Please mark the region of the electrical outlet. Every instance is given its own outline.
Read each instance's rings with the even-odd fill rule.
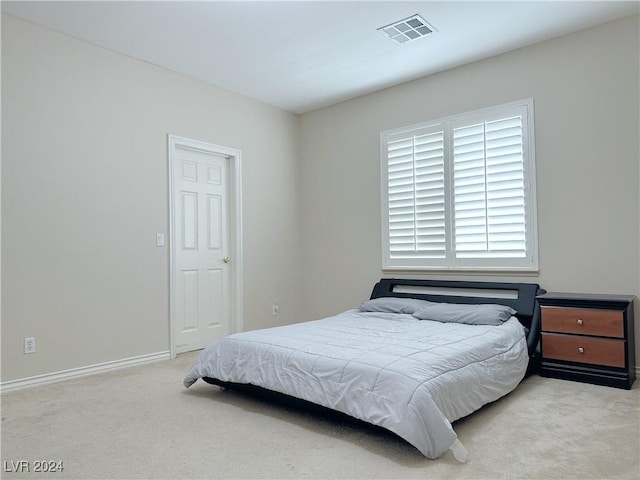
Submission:
[[[272,315],[274,316],[278,316],[279,314],[279,305],[276,303],[275,302],[272,306]]]
[[[35,353],[36,350],[35,337],[25,337],[24,340],[24,354],[30,354]]]

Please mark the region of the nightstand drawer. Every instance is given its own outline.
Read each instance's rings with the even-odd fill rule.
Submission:
[[[543,333],[542,338],[542,354],[545,359],[551,359],[623,368],[625,367],[625,340],[619,340],[600,338],[584,337],[568,335]]]
[[[589,309],[542,306],[542,330],[548,332],[554,332],[624,338],[624,332],[623,311],[607,310],[588,308]]]

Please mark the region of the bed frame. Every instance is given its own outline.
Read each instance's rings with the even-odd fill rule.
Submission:
[[[386,297],[395,297],[414,298],[436,302],[467,304],[497,304],[506,305],[517,311],[517,317],[521,323],[527,330],[527,340],[530,362],[535,358],[540,338],[540,308],[536,300],[536,296],[547,292],[537,284],[463,281],[392,279],[381,279],[374,287],[371,298]]]
[[[538,370],[538,356],[537,352],[540,338],[540,309],[535,297],[547,292],[537,284],[463,281],[400,279],[388,278],[380,280],[374,287],[370,298],[389,297],[414,298],[437,302],[469,304],[499,304],[506,305],[517,311],[517,317],[527,330],[527,340],[529,359],[528,375]],[[227,382],[208,377],[203,377],[204,382],[222,387],[265,397],[283,403],[326,413],[343,418],[349,417],[344,414],[283,394],[252,385]]]

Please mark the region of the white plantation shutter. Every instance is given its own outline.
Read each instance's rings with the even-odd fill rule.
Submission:
[[[514,103],[381,134],[381,153],[383,204],[383,269],[488,269],[537,270],[537,247],[535,212],[532,100]]]
[[[455,221],[455,255],[460,258],[489,257],[526,257],[524,175],[522,129],[522,118],[518,116],[453,129],[454,201]]]
[[[388,141],[388,226],[389,250],[392,258],[445,258],[445,211],[444,188],[444,134],[441,130],[429,133],[425,129]]]

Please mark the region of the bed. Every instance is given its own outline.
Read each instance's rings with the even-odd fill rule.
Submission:
[[[459,461],[466,461],[467,452],[456,436],[452,423],[511,392],[534,367],[539,338],[540,311],[534,298],[545,291],[536,284],[397,279],[382,279],[374,286],[370,299],[355,308],[331,317],[284,326],[233,334],[209,346],[200,353],[184,379],[184,386],[188,388],[199,379],[217,386],[296,399],[308,405],[318,405],[391,431],[413,445],[427,458],[436,459],[449,449]]]

